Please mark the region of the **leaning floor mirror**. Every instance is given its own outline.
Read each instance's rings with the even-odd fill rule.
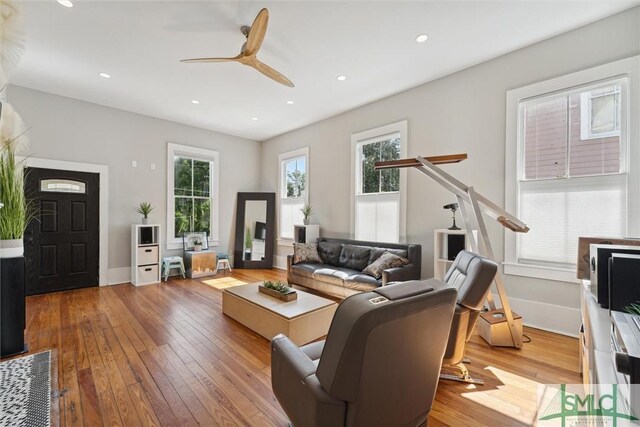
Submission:
[[[239,192],[237,199],[236,226],[234,256],[234,268],[243,268],[270,269],[273,265],[273,257],[275,230],[275,193],[249,192]]]

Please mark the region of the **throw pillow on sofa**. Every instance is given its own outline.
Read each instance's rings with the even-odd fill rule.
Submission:
[[[307,244],[303,243],[293,243],[294,247],[293,264],[304,263],[321,263],[323,262],[318,253],[317,244],[315,243],[311,243]]]
[[[377,279],[381,278],[383,270],[403,266],[409,264],[409,260],[405,258],[396,255],[389,252],[386,252],[382,255],[375,261],[366,267],[363,271],[363,273],[371,275]]]

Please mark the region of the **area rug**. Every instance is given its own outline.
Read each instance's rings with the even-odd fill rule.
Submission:
[[[30,426],[37,427],[50,425],[51,421],[51,351],[43,352],[6,361],[0,363],[0,427],[11,426]]]

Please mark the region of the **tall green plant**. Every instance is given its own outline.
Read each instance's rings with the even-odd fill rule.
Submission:
[[[24,182],[24,162],[16,160],[14,144],[15,139],[7,141],[3,141],[3,146],[0,152],[0,203],[4,204],[0,211],[0,239],[5,240],[22,239],[26,228],[28,224],[35,215],[35,211],[31,202],[25,195]]]

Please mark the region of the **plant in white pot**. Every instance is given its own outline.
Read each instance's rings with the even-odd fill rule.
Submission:
[[[17,160],[15,150],[16,139],[3,140],[0,149],[0,203],[2,207],[0,211],[0,258],[9,258],[22,256],[24,252],[23,238],[25,230],[30,221],[34,218],[35,214],[32,204],[25,194],[24,187],[24,162]]]
[[[203,244],[203,240],[199,237],[193,237],[192,241],[194,246],[194,250],[195,252],[199,252],[202,250]]]
[[[311,206],[309,204],[305,204],[303,208],[300,209],[304,217],[303,221],[304,225],[309,225],[310,223],[310,218],[313,214],[313,210]]]
[[[140,203],[137,209],[137,213],[141,214],[143,216],[142,220],[142,224],[146,224],[145,225],[149,223],[149,215],[154,209],[151,204],[150,202],[145,201]]]

